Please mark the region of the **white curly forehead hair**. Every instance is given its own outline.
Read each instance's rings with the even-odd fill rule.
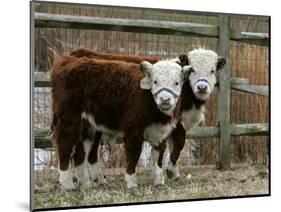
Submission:
[[[206,49],[203,49],[199,48],[201,49],[196,49],[189,52],[186,59],[186,63],[191,66],[189,77],[190,84],[196,97],[202,100],[206,100],[210,95],[215,85],[216,81],[216,72],[221,69],[222,69],[226,62],[224,58],[218,56],[214,51]],[[184,59],[180,57],[181,61]]]
[[[209,70],[216,70],[216,66],[218,62],[218,56],[214,51],[205,49],[196,49],[188,53],[188,59],[189,63],[196,71],[200,71],[203,72]]]

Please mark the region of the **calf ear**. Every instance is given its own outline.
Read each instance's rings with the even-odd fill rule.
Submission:
[[[152,69],[152,64],[146,61],[144,61],[139,65],[141,66],[141,70],[142,70],[144,74],[144,78],[140,81],[140,87],[143,89],[151,89],[151,84],[152,84],[151,80],[151,76],[150,76]]]
[[[226,63],[226,59],[223,57],[218,57],[218,60],[216,69],[217,71],[222,69]]]
[[[192,66],[190,65],[186,65],[188,66],[185,66],[182,68],[183,78],[185,80],[189,77],[191,70]]]
[[[187,55],[183,54],[179,56],[180,64],[182,67],[188,65],[188,59]]]

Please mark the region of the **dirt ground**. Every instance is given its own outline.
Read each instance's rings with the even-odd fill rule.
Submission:
[[[166,185],[154,187],[149,170],[142,171],[137,175],[139,184],[138,188],[128,190],[125,186],[124,175],[120,172],[114,175],[108,174],[106,177],[107,181],[107,185],[98,185],[94,181],[92,188],[85,191],[79,190],[68,192],[64,192],[59,189],[57,181],[53,179],[45,179],[45,182],[35,182],[35,209],[43,208],[64,207],[77,206],[111,204],[155,201],[176,200],[210,198],[220,197],[254,195],[268,194],[269,190],[268,175],[267,167],[260,167],[248,166],[231,169],[227,171],[220,171],[213,168],[209,168],[181,169],[181,179],[177,181],[173,181],[166,179]]]

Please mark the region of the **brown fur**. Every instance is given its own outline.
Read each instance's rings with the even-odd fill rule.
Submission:
[[[152,123],[166,124],[174,119],[160,112],[155,103],[151,91],[140,89],[140,81],[144,76],[140,68],[140,65],[121,61],[98,60],[91,58],[83,57],[79,58],[69,55],[65,55],[55,61],[52,71],[53,101],[53,112],[55,117],[54,128],[55,141],[58,147],[59,161],[59,166],[61,170],[67,170],[73,147],[76,146],[82,148],[80,143],[82,134],[80,130],[83,122],[81,115],[82,112],[91,113],[95,118],[95,122],[113,130],[119,130],[123,131],[127,160],[127,173],[131,174],[135,172],[135,167],[140,156],[143,139],[144,129]],[[76,149],[77,153],[73,156],[78,166],[84,155],[83,151]],[[175,118],[178,118],[179,114],[180,99],[175,112]],[[96,156],[95,150],[93,155]]]
[[[85,57],[97,59],[110,60],[117,60],[132,63],[140,64],[141,62],[146,60],[147,61],[153,64],[159,61],[160,59],[159,57],[155,57],[151,56],[147,57],[143,56],[132,55],[120,54],[106,53],[94,52],[89,49],[84,48],[80,48],[76,50],[75,50],[70,53],[71,56],[80,57]]]

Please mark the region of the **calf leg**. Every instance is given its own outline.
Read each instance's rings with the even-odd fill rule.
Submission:
[[[65,110],[62,115],[58,114],[57,119],[57,123],[55,129],[55,141],[57,146],[59,163],[59,181],[63,190],[70,190],[74,188],[72,177],[71,164],[71,159],[73,155],[75,150],[75,146],[79,141],[80,131],[79,133],[80,127],[80,120],[81,122],[80,114],[76,114],[67,110]]]
[[[135,169],[139,159],[141,153],[143,140],[143,133],[136,133],[135,134],[133,130],[129,132],[130,133],[125,132],[124,137],[125,148],[126,154],[127,166],[125,175],[125,179],[127,188],[132,188],[137,187],[136,172],[135,174],[136,170]]]
[[[170,155],[167,169],[166,170],[166,171],[168,178],[172,179],[176,179],[180,178],[179,169],[178,171],[177,161],[180,155],[180,153],[183,148],[185,143],[186,133],[184,128],[181,123],[178,123],[177,126],[172,132],[169,138],[169,143]]]
[[[97,179],[100,184],[102,184],[106,183],[105,179],[102,173],[102,170],[98,161],[98,150],[102,134],[102,132],[96,131],[92,139],[93,139],[93,143],[90,150],[88,157],[88,162],[90,177],[93,180]]]
[[[158,146],[152,145],[152,151],[151,155],[153,167],[152,172],[153,179],[154,181],[154,185],[163,185],[165,182],[163,173],[162,166],[163,157],[166,146],[166,142],[164,141],[162,141]]]
[[[87,139],[80,142],[75,146],[74,162],[76,169],[76,176],[80,186],[85,189],[89,188],[91,184],[90,181],[88,167],[88,163],[87,159],[92,145],[92,141]]]

